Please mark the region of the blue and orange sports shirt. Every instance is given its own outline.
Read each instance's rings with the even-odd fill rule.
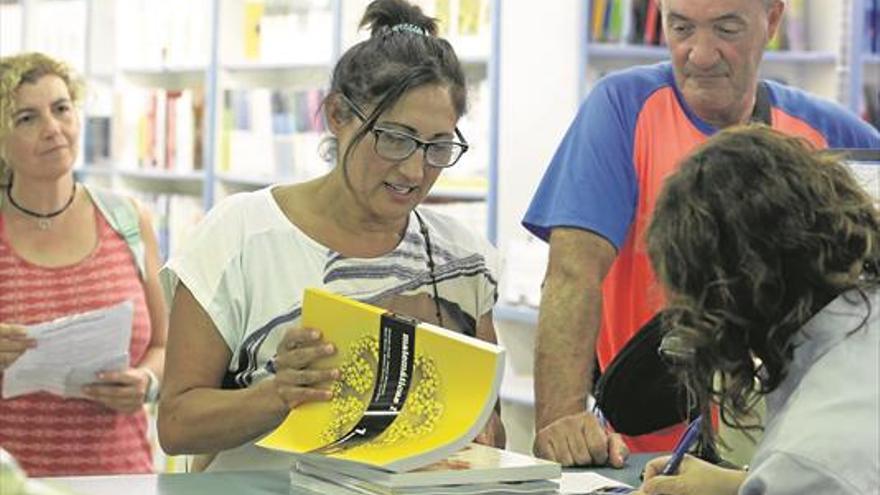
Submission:
[[[524,217],[523,226],[546,242],[553,227],[573,227],[592,231],[615,245],[618,255],[603,283],[603,319],[596,350],[603,370],[635,332],[665,305],[662,292],[651,268],[643,238],[665,178],[674,171],[682,157],[717,131],[688,108],[675,85],[671,63],[636,67],[608,75],[597,83],[580,109],[557,150]],[[841,107],[793,88],[767,81],[772,127],[788,134],[802,136],[820,148],[880,148],[880,132]],[[632,451],[657,451],[672,449],[678,431],[668,431],[650,438],[627,439]]]

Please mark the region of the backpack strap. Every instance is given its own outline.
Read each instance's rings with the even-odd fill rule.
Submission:
[[[769,91],[767,83],[763,81],[759,81],[756,94],[755,106],[751,117],[750,122],[755,123],[762,123],[768,126],[772,126],[772,111]]]
[[[146,280],[145,255],[145,248],[140,230],[139,214],[136,207],[130,199],[107,189],[80,183],[89,194],[94,204],[114,231],[120,235],[128,246],[140,276],[142,280]]]

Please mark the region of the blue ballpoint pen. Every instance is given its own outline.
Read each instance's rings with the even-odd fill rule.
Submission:
[[[697,416],[689,425],[684,433],[676,445],[674,449],[671,457],[663,469],[660,474],[665,475],[671,475],[676,473],[685,455],[692,447],[699,437],[700,428],[702,420],[702,416]]]

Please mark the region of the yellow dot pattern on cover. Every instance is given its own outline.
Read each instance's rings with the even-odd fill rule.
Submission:
[[[372,391],[378,359],[379,344],[376,336],[364,336],[353,343],[345,353],[345,357],[340,368],[342,377],[332,386],[333,398],[330,405],[334,418],[322,434],[322,440],[331,443],[344,435],[354,427],[362,416],[367,407]],[[443,402],[440,394],[439,377],[435,363],[429,358],[417,352],[414,367],[413,387],[409,392],[402,411],[390,427],[370,444],[352,448],[365,449],[383,447],[405,440],[412,440],[431,432],[443,412]]]

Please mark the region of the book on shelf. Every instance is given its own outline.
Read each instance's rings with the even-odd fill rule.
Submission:
[[[787,36],[785,33],[786,20],[784,16],[777,30],[767,43],[766,50],[771,51],[778,51],[786,49],[788,45]]]
[[[636,45],[666,45],[659,9],[654,0],[590,0],[588,14],[588,24],[590,42],[625,42]],[[810,50],[808,27],[808,8],[806,0],[789,0],[780,27],[768,44],[768,50]],[[872,9],[877,0],[866,0],[866,46],[876,46],[876,35],[871,34],[871,26],[876,24],[876,11]]]
[[[806,0],[790,0],[786,5],[784,16],[784,24],[785,38],[787,41],[787,45],[780,48],[794,51],[805,51],[810,49],[808,25],[809,27],[808,8]]]
[[[608,8],[608,0],[592,0],[591,5],[590,19],[589,23],[590,39],[595,42],[602,41],[604,38],[604,21],[606,16],[605,13]]]
[[[327,34],[332,32],[333,13],[330,0],[287,1],[267,0],[223,1],[221,24],[231,35],[224,41],[224,57],[231,63],[256,62],[275,64],[325,64],[331,61],[331,44]],[[291,47],[309,47],[309,49],[291,49]]]
[[[872,124],[875,128],[880,129],[880,84],[866,84],[864,87],[864,116],[865,120]]]
[[[502,493],[555,493],[559,485],[555,480],[561,476],[560,464],[514,452],[472,443],[443,460],[408,472],[395,473],[362,465],[346,464],[328,464],[316,463],[309,459],[298,460],[291,471],[291,481],[294,486],[306,476],[349,489],[367,493],[393,494],[404,493],[490,493],[494,491]]]
[[[650,0],[631,0],[631,14],[630,31],[626,33],[626,40],[631,44],[642,44],[644,41],[644,33],[645,21],[647,14],[647,7]]]
[[[624,34],[627,27],[626,23],[629,22],[627,18],[627,3],[623,0],[610,0],[607,14],[605,20],[605,41],[610,42],[617,42],[625,39]]]
[[[265,4],[261,1],[249,0],[244,3],[243,28],[242,34],[244,57],[247,60],[259,60],[260,56],[260,25],[265,9]]]
[[[140,191],[129,191],[128,193],[136,198],[144,204],[152,214],[158,243],[160,258],[164,261],[177,252],[184,241],[189,238],[194,228],[204,218],[204,208],[200,197],[180,194],[162,194]]]
[[[186,66],[190,67],[207,66],[209,59],[211,38],[211,22],[206,22],[211,16],[211,0],[190,0],[183,2],[175,0],[127,0],[123,2],[113,2],[115,9],[115,26],[107,26],[116,30],[121,35],[113,38],[117,42],[114,48],[118,54],[118,60],[124,61],[125,69],[155,69]],[[224,6],[238,2],[223,2]],[[46,2],[54,6],[57,2]],[[60,2],[77,4],[82,2]]]
[[[329,165],[320,161],[319,154],[320,141],[325,128],[320,111],[324,93],[321,89],[301,90],[287,90],[263,88],[229,89],[224,92],[221,122],[219,171],[240,176],[271,178],[281,178],[299,181],[311,179],[329,170]]]
[[[880,0],[864,0],[865,16],[863,47],[864,53],[880,53]]]
[[[488,4],[485,0],[459,0],[458,23],[458,35],[463,36],[477,36],[483,33],[487,30]]]
[[[806,0],[789,0],[785,7],[784,13],[779,25],[773,37],[768,43],[766,49],[772,51],[805,51],[810,49],[808,25],[809,27],[808,8]]]
[[[439,20],[438,29],[438,34],[442,37],[454,40],[454,46],[462,38],[485,38],[488,34],[490,29],[489,22],[491,4],[490,0],[414,0],[415,4],[422,8],[426,14]]]
[[[589,12],[590,17],[589,22],[590,40],[594,42],[616,42],[626,40],[631,24],[632,5],[631,0],[593,0]]]
[[[658,5],[653,1],[649,1],[647,4],[647,8],[645,18],[644,36],[643,43],[647,45],[656,45],[660,44],[662,29],[662,23]]]
[[[319,329],[326,340],[335,344],[338,353],[319,362],[319,367],[340,369],[342,377],[333,383],[332,401],[305,404],[293,410],[281,425],[256,444],[263,447],[297,454],[296,458],[324,466],[363,465],[395,472],[408,471],[442,460],[472,441],[490,418],[496,403],[504,366],[504,350],[499,346],[319,289],[307,289],[304,294],[302,326]]]
[[[109,166],[111,159],[111,134],[112,122],[110,116],[89,115],[85,117],[84,128],[84,141],[83,148],[85,165],[89,166]]]
[[[205,103],[203,90],[199,88],[176,90],[133,88],[117,95],[117,105],[114,111],[113,124],[116,128],[110,130],[114,143],[114,154],[120,157],[122,162],[133,163],[143,169],[155,169],[181,173],[191,172],[202,168],[202,133]]]

